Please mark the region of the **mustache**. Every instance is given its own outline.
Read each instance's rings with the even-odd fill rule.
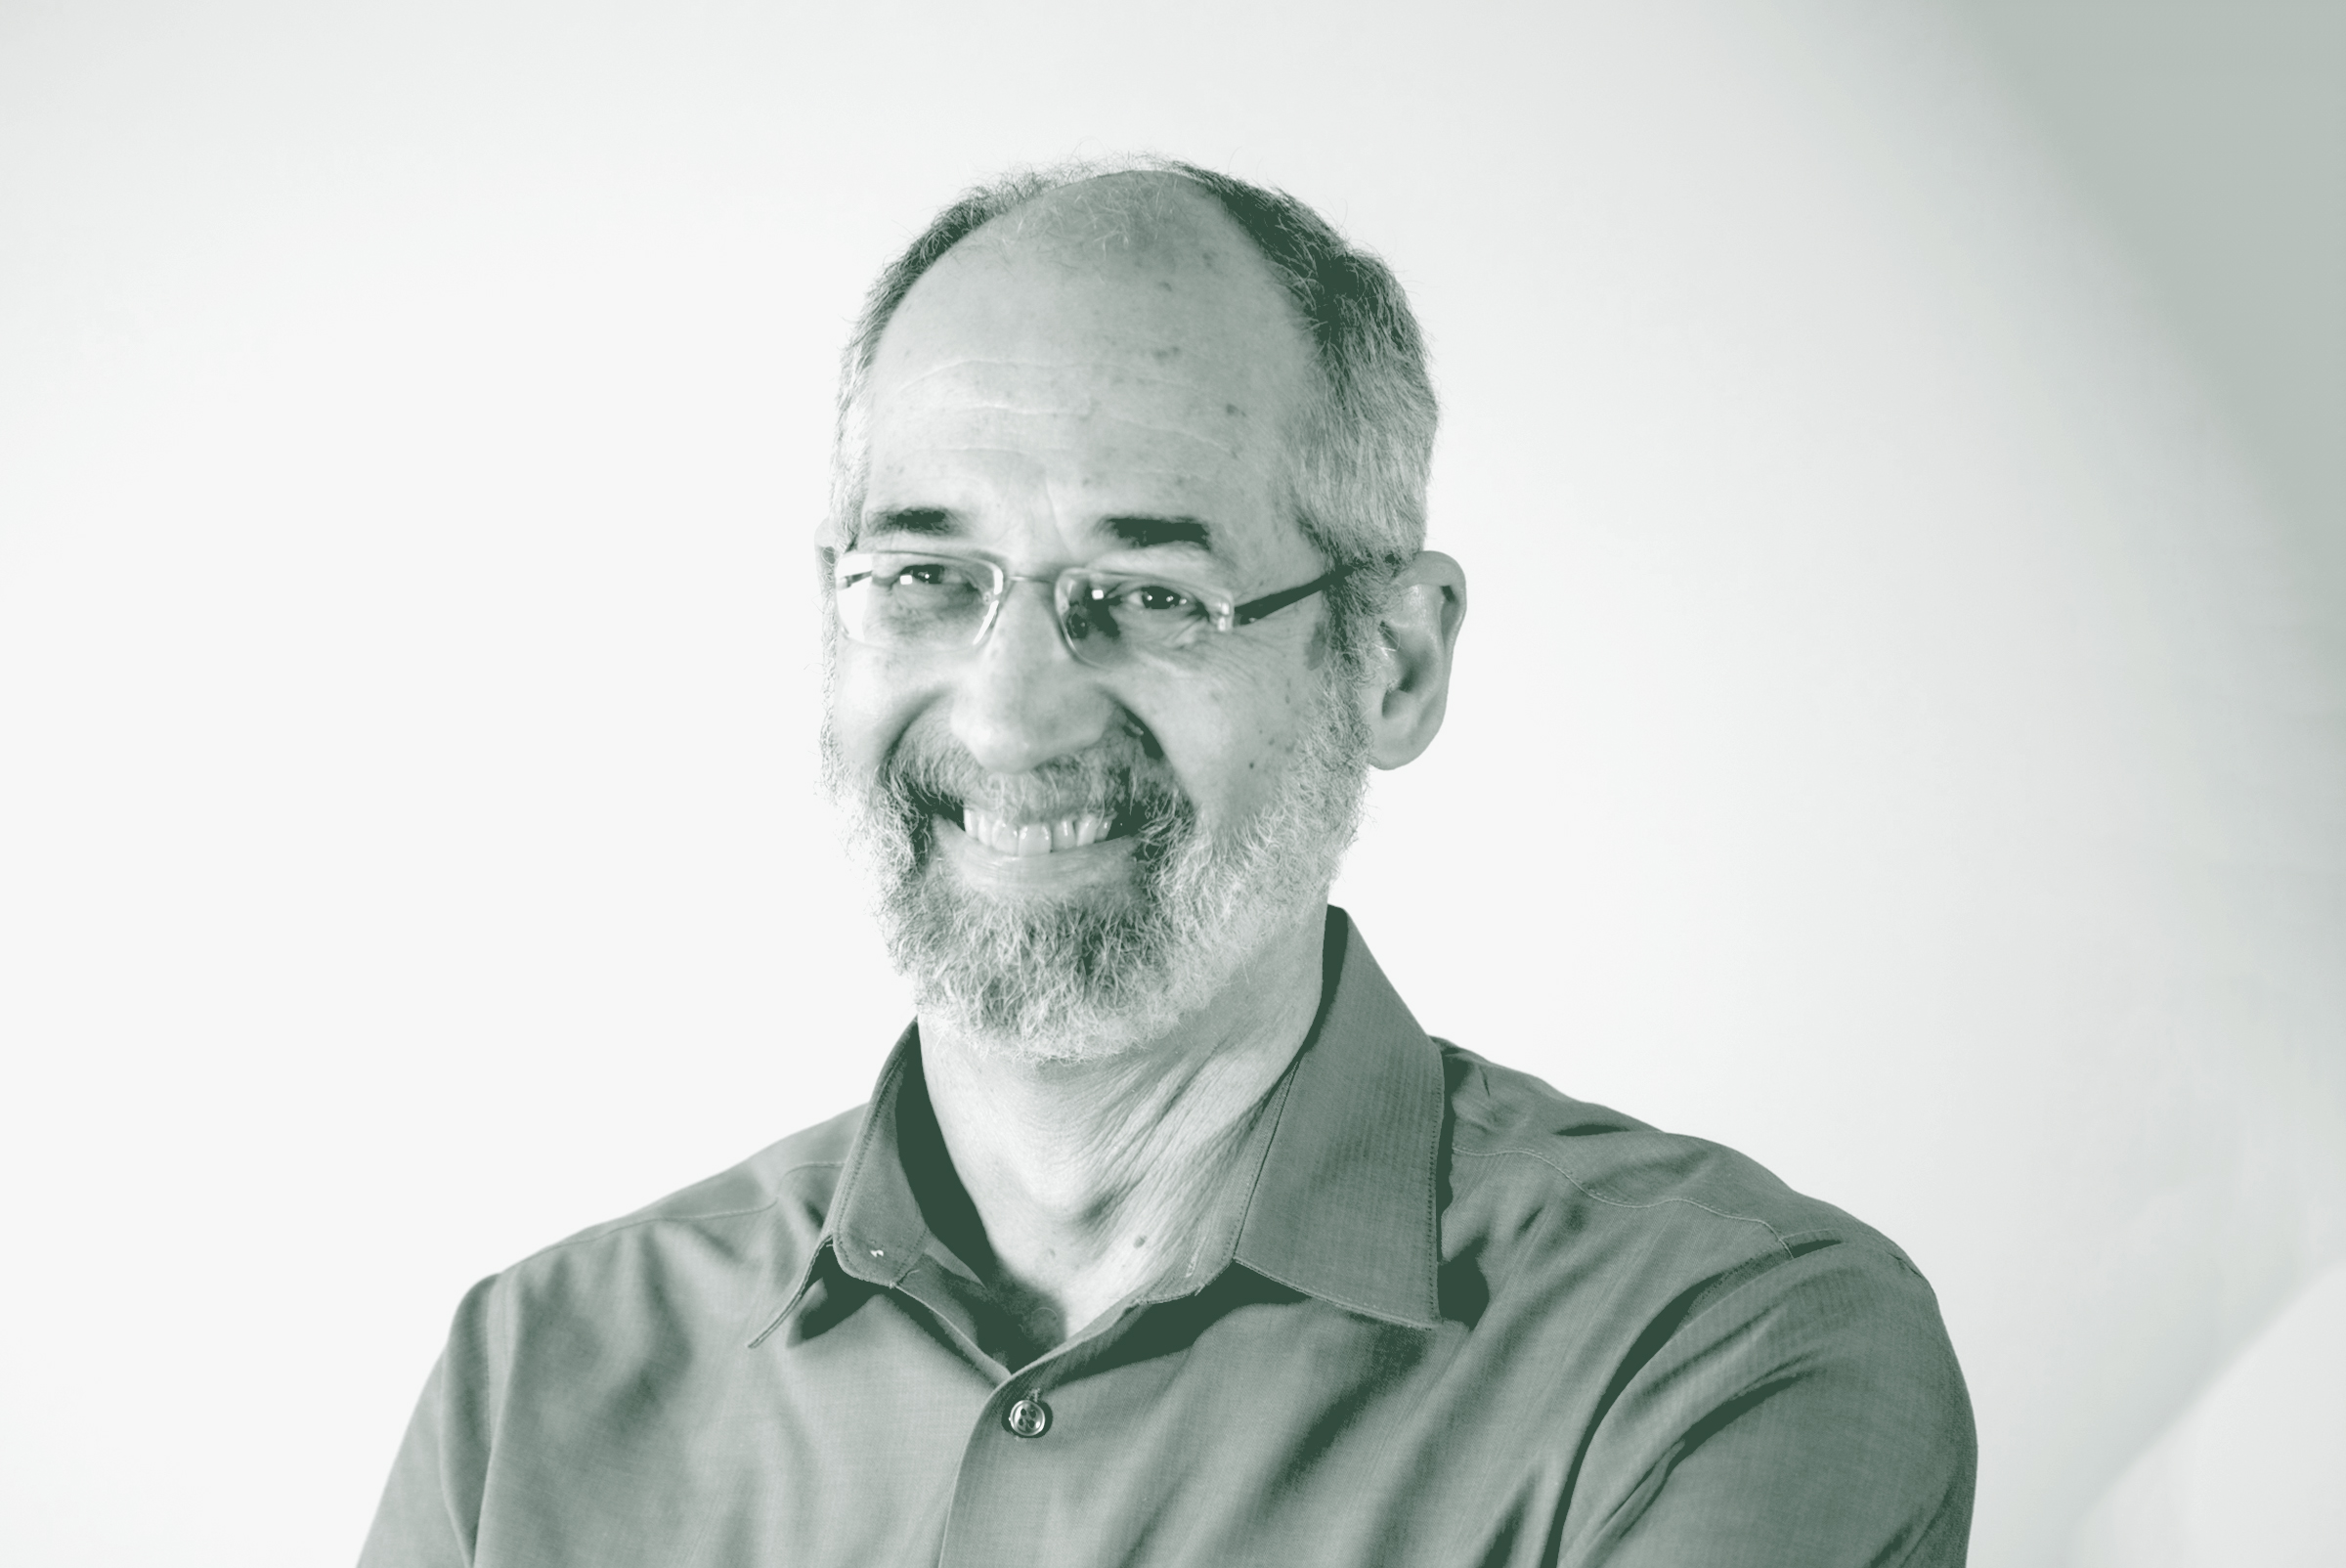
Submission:
[[[1195,822],[1195,806],[1162,762],[1134,734],[1116,733],[1077,754],[1053,759],[1024,773],[1008,775],[985,770],[957,741],[915,732],[907,734],[891,753],[875,784],[897,815],[925,838],[934,817],[959,822],[963,806],[973,806],[1017,821],[1048,821],[1093,813],[1112,823],[1112,832],[1142,840],[1138,848],[1168,848]]]

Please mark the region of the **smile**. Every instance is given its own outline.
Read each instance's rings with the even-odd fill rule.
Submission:
[[[1114,817],[1097,812],[1087,812],[1044,820],[1020,822],[990,811],[964,805],[961,815],[961,829],[972,841],[1005,856],[1027,858],[1087,848],[1113,835]]]

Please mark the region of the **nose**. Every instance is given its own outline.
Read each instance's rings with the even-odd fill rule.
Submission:
[[[1021,581],[1012,584],[989,635],[963,667],[952,709],[952,732],[980,766],[995,773],[1021,774],[1058,758],[1078,754],[1101,741],[1115,721],[1115,705],[1088,669],[1074,661],[1056,625],[1051,584]]]

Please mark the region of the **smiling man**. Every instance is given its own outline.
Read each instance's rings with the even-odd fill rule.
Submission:
[[[1929,1287],[1894,1244],[1719,1147],[1662,1133],[1423,1034],[1326,891],[1356,827],[1367,769],[1412,761],[1440,729],[1466,592],[1457,563],[1421,547],[1434,410],[1417,328],[1390,273],[1290,198],[1182,164],[1025,175],[977,192],[941,215],[879,280],[848,350],[824,570],[829,634],[825,765],[918,1012],[866,1105],[633,1216],[581,1235],[486,1281],[465,1301],[396,1466],[365,1556],[369,1564],[1947,1564],[1963,1559],[1974,1470],[1970,1410]]]

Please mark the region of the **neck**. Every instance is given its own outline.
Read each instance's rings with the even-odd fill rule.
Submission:
[[[976,1049],[944,1020],[921,1019],[923,1069],[946,1152],[985,1232],[979,1273],[1038,1349],[1057,1344],[1118,1302],[1183,1272],[1239,1172],[1237,1159],[1270,1093],[1309,1031],[1321,996],[1324,913],[1278,935],[1216,1000],[1158,1039],[1098,1062],[1025,1063]]]

